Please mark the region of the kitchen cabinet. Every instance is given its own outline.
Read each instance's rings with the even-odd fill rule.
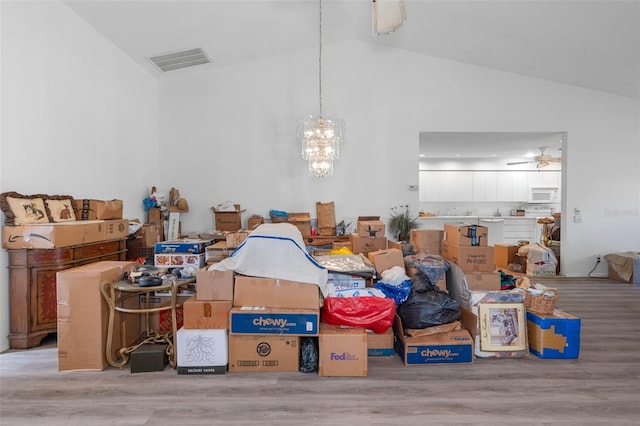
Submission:
[[[9,287],[10,325],[9,344],[11,349],[25,349],[38,346],[44,337],[57,331],[57,272],[89,263],[111,260],[123,261],[126,256],[126,239],[119,239],[88,244],[48,249],[7,249],[9,260]]]
[[[431,171],[421,170],[419,174],[419,201],[446,202],[473,201],[480,202],[492,201],[509,202],[527,202],[528,194],[530,186],[549,187],[561,187],[561,171],[455,171],[451,170],[441,171]]]
[[[525,217],[516,219],[511,218],[504,221],[503,236],[503,243],[509,245],[518,245],[518,241],[523,240],[528,241],[533,244],[536,240],[536,230],[537,218],[523,218]]]
[[[498,176],[499,172],[491,171],[479,171],[475,172],[472,172],[472,197],[473,201],[498,201]]]

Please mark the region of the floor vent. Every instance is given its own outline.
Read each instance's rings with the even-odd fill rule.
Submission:
[[[153,56],[148,58],[160,71],[164,72],[186,68],[205,64],[212,63],[211,59],[208,56],[201,48],[195,48],[193,49],[185,50]]]

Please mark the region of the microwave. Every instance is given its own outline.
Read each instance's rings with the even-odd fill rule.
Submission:
[[[531,203],[551,203],[559,201],[559,191],[557,187],[530,187],[529,191],[528,202]]]

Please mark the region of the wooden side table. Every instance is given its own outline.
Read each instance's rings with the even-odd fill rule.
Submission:
[[[103,281],[100,285],[100,290],[109,308],[109,319],[107,332],[106,353],[106,359],[111,366],[121,368],[129,361],[131,352],[144,344],[157,343],[166,343],[169,363],[172,368],[176,367],[176,356],[175,337],[177,333],[177,309],[180,305],[176,302],[178,293],[185,285],[195,282],[194,278],[181,280],[173,278],[160,285],[144,287],[125,281]],[[116,311],[135,314],[144,314],[144,331],[142,340],[134,345],[119,349],[120,359],[114,359],[112,349]],[[163,334],[150,328],[149,314],[167,309],[171,309],[171,319],[172,331]],[[168,305],[156,307],[149,307],[150,296],[156,292],[170,292],[170,301]],[[122,303],[125,299],[145,295],[145,306],[138,308],[122,308]]]

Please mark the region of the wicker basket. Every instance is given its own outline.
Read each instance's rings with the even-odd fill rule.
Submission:
[[[537,295],[527,292],[525,296],[525,307],[527,311],[538,314],[543,314],[545,315],[552,314],[554,310],[556,301],[558,297],[558,290],[554,288],[547,288],[543,294]]]

